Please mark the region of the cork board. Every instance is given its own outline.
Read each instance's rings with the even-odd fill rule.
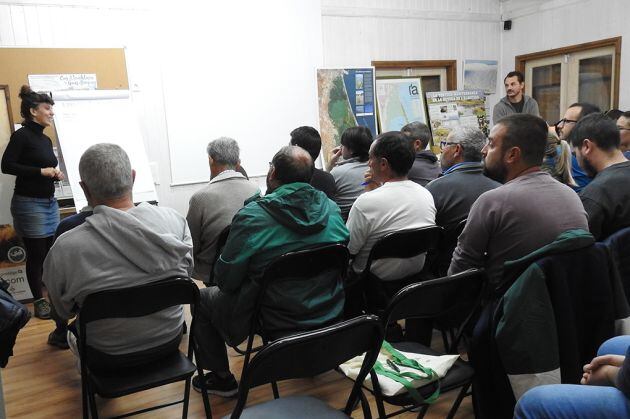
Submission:
[[[0,48],[0,85],[8,85],[10,93],[10,105],[14,123],[20,123],[23,119],[20,114],[20,100],[18,95],[22,85],[28,84],[28,74],[56,74],[79,73],[96,73],[98,89],[112,90],[117,89],[129,90],[124,49],[118,48]],[[47,127],[45,133],[57,144],[54,127]]]

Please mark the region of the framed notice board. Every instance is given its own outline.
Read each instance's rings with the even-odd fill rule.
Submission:
[[[96,74],[98,89],[115,90],[120,89],[127,91],[129,87],[124,48],[0,48],[0,85],[9,85],[13,122],[20,123],[23,119],[20,114],[20,103],[19,94],[21,86],[28,83],[28,74]],[[55,130],[49,126],[44,132],[57,144]]]

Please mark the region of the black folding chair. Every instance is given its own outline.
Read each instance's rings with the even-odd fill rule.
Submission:
[[[253,348],[254,339],[256,334],[261,335],[264,347],[270,340],[304,331],[326,326],[315,318],[322,313],[307,313],[301,311],[301,301],[296,301],[296,307],[277,307],[267,301],[267,294],[272,286],[275,293],[284,286],[286,292],[294,288],[297,282],[314,284],[315,281],[325,281],[331,290],[343,283],[347,270],[349,255],[346,246],[337,243],[283,254],[270,264],[266,269],[260,284],[260,288],[254,313],[252,317],[243,366],[243,372],[247,369],[251,353],[261,348]],[[269,320],[281,313],[284,321],[291,319],[294,323],[281,330],[274,330],[269,327]],[[329,302],[323,294],[321,309],[326,310]],[[272,386],[274,397],[279,398],[277,387],[272,379]],[[342,318],[342,310],[337,318],[331,319],[332,323]]]
[[[442,237],[439,242],[437,248],[429,253],[431,253],[426,257],[429,261],[428,266],[431,272],[436,278],[446,276],[452,257],[454,251],[458,242],[458,238],[461,234],[466,224],[467,219],[463,219],[454,226],[445,228]]]
[[[385,311],[383,318],[386,324],[402,319],[417,318],[434,320],[457,313],[467,312],[467,316],[462,321],[455,339],[452,343],[450,351],[456,351],[461,335],[480,305],[485,276],[483,270],[472,269],[455,275],[409,285],[396,294]],[[447,392],[457,388],[461,389],[447,417],[452,419],[471,384],[474,371],[468,362],[458,359],[444,378],[436,382],[428,384],[417,389],[422,398],[426,399],[439,388],[441,392]],[[406,393],[393,396],[386,396],[382,394],[376,372],[371,371],[372,380],[377,407],[381,418],[391,417],[421,406],[418,418],[422,418],[430,405],[424,400],[418,401]],[[413,342],[391,343],[396,350],[407,352],[431,355],[444,355],[419,343]],[[405,408],[389,414],[385,413],[384,402]]]
[[[348,418],[358,397],[361,401],[364,418],[371,418],[370,408],[361,388],[363,381],[376,361],[383,339],[383,331],[380,319],[373,315],[366,315],[314,331],[302,333],[274,341],[264,348],[254,357],[242,376],[239,388],[238,401],[231,415],[231,419],[244,418]],[[365,357],[343,412],[333,409],[324,402],[313,397],[299,396],[284,397],[259,404],[244,410],[250,388],[273,382],[289,379],[312,377],[335,368],[342,363],[364,353]]]
[[[412,258],[437,248],[439,241],[442,237],[443,229],[438,226],[425,227],[391,232],[378,240],[371,250],[364,270],[361,275],[359,287],[365,287],[366,304],[368,312],[379,314],[387,305],[391,297],[402,288],[407,285],[427,278],[421,275],[422,266],[418,266],[418,273],[407,276],[394,281],[381,281],[372,271],[372,264],[377,260],[389,258],[396,258],[405,259]]]
[[[116,398],[179,381],[185,381],[184,398],[180,400],[123,414],[120,418],[151,411],[183,402],[182,418],[187,417],[190,388],[190,379],[196,368],[193,362],[194,334],[189,333],[189,343],[187,357],[178,350],[156,361],[136,367],[128,367],[107,372],[95,371],[89,367],[90,363],[88,345],[88,324],[98,320],[113,318],[129,318],[145,316],[176,305],[190,304],[193,324],[199,300],[199,291],[195,283],[188,279],[180,278],[173,278],[133,287],[101,291],[91,294],[86,297],[78,315],[79,333],[79,350],[81,362],[83,417],[89,418],[88,408],[93,418],[98,418],[95,394],[105,398]],[[211,418],[211,411],[207,393],[202,393],[206,415]]]

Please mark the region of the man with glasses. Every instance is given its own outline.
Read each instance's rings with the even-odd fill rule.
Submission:
[[[569,135],[578,121],[585,116],[593,113],[600,112],[600,109],[596,106],[592,104],[583,102],[577,102],[569,106],[565,113],[563,118],[555,124],[555,129],[560,139],[570,143]],[[575,154],[572,155],[571,169],[571,173],[574,180],[577,185],[574,189],[579,193],[592,179],[580,167],[576,159]]]
[[[440,162],[443,172],[443,176],[429,183],[426,187],[434,198],[436,209],[436,224],[447,229],[455,226],[461,221],[467,218],[471,207],[478,197],[485,192],[500,186],[499,183],[483,175],[482,150],[486,142],[486,138],[482,131],[475,127],[468,127],[460,126],[453,129],[449,134],[446,140],[440,143],[442,152]]]
[[[630,111],[625,111],[627,112],[622,113],[617,120],[616,124],[620,132],[620,149],[623,153],[626,158],[630,159]]]

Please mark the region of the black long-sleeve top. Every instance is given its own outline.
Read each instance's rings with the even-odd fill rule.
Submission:
[[[2,158],[1,169],[3,173],[16,176],[14,193],[23,196],[41,198],[49,198],[53,196],[55,190],[53,178],[41,176],[41,168],[56,167],[59,162],[53,152],[52,141],[43,133],[44,127],[33,121],[28,121],[24,126],[13,133]]]

